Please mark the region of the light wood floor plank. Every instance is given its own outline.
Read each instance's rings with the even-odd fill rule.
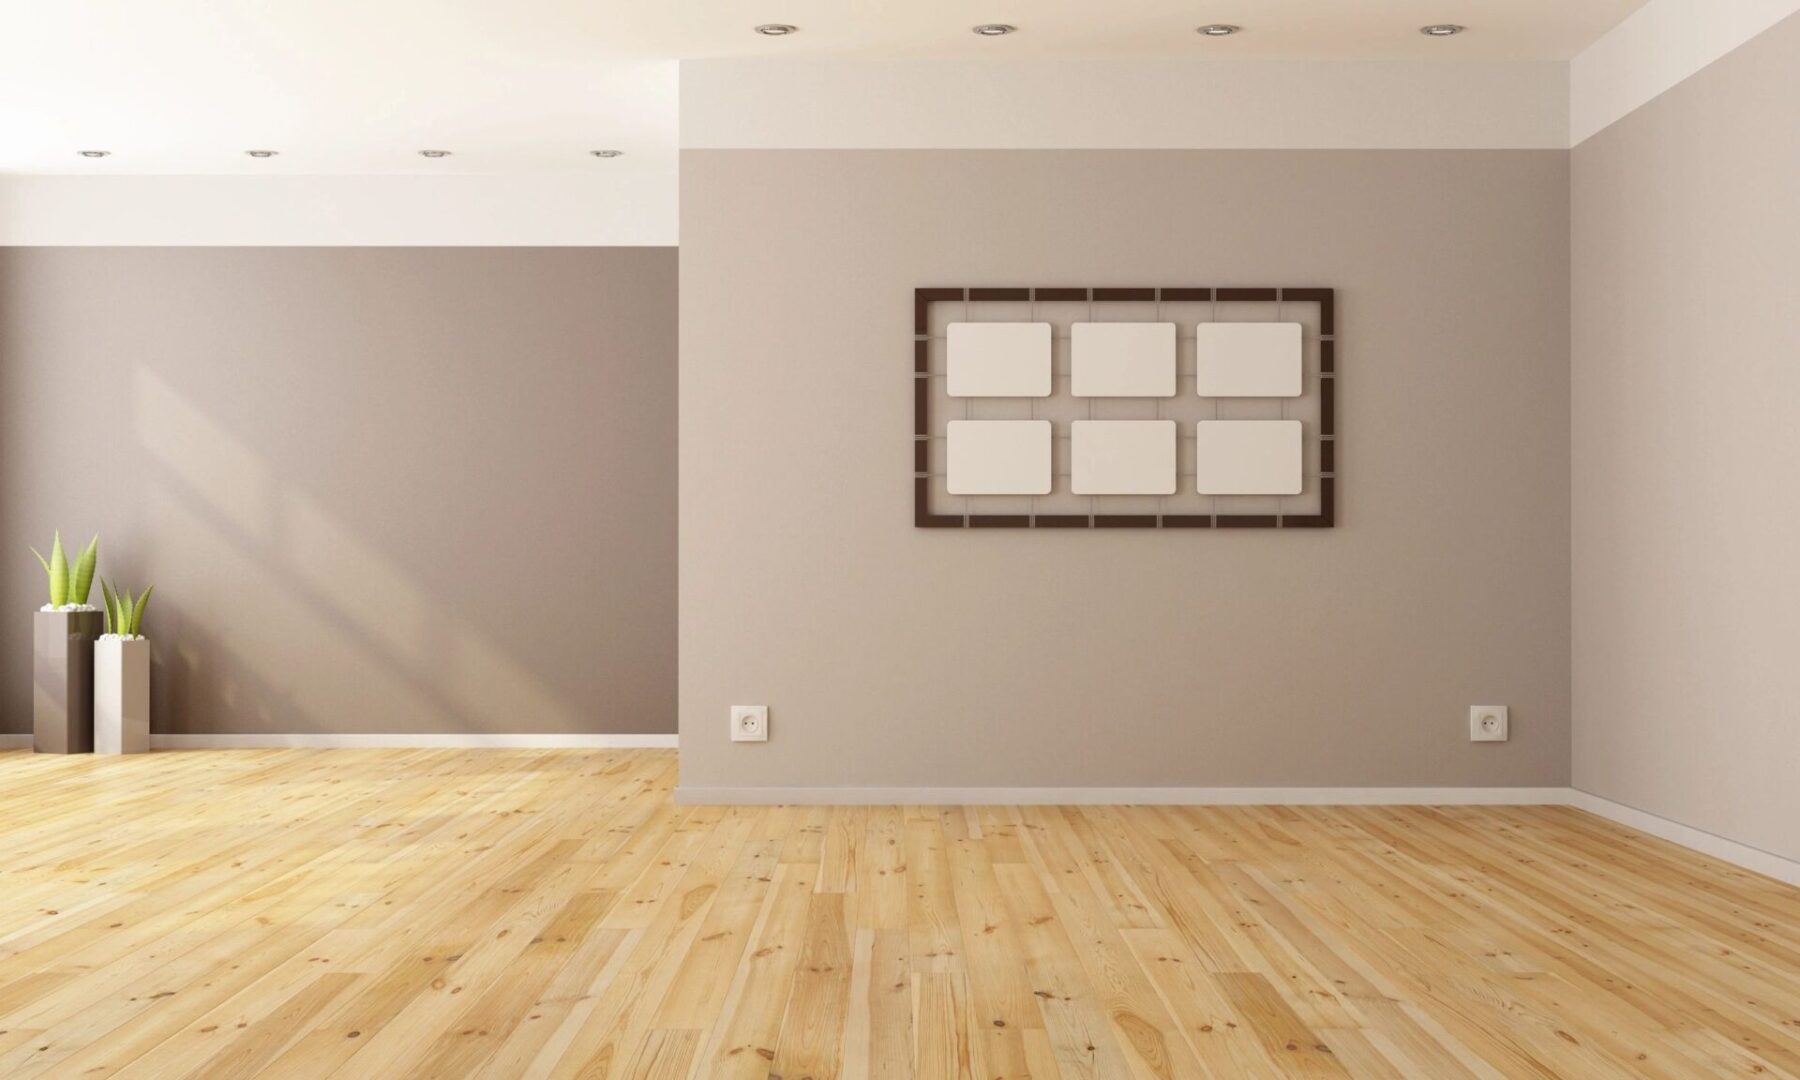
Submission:
[[[841,1070],[848,1002],[850,995],[852,963],[844,893],[815,891],[809,900],[804,938],[770,1075],[781,1077],[815,1077],[838,1076]]]

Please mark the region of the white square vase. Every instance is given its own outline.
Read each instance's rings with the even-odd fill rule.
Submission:
[[[144,753],[149,751],[150,673],[150,645],[146,638],[127,639],[104,635],[94,643],[94,751],[101,754],[125,754]]]

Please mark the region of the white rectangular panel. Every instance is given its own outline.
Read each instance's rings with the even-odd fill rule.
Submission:
[[[1201,397],[1296,397],[1302,393],[1302,332],[1300,323],[1238,322],[1198,323],[1196,338],[1196,390]]]
[[[1174,495],[1177,485],[1176,424],[1173,420],[1149,421],[1075,421],[1072,425],[1071,464],[1071,491],[1086,495]]]
[[[1072,394],[1085,397],[1173,397],[1176,391],[1176,324],[1127,322],[1113,323],[1076,322],[1071,328]]]
[[[1052,393],[1051,324],[1002,322],[984,323],[960,322],[947,325],[947,394],[958,397],[1046,397]]]
[[[1052,478],[1052,424],[1042,420],[1008,421],[963,421],[947,423],[947,491],[960,495],[1041,495],[1050,493]]]
[[[1199,421],[1196,428],[1196,491],[1203,495],[1294,495],[1302,491],[1302,423],[1291,420]]]

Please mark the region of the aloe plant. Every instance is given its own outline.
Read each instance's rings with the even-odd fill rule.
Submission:
[[[129,590],[121,591],[103,579],[102,586],[104,599],[105,633],[128,637],[141,636],[143,618],[146,606],[155,586],[150,586],[134,599]]]
[[[60,608],[69,605],[86,605],[94,578],[97,561],[98,535],[94,536],[71,568],[61,542],[59,529],[55,535],[51,555],[47,560],[35,547],[31,549],[47,574],[51,606]]]

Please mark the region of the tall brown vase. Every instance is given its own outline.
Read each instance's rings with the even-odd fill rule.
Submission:
[[[94,751],[94,688],[93,673],[94,643],[103,630],[103,617],[100,611],[39,611],[34,614],[34,751],[41,753],[84,753]]]

